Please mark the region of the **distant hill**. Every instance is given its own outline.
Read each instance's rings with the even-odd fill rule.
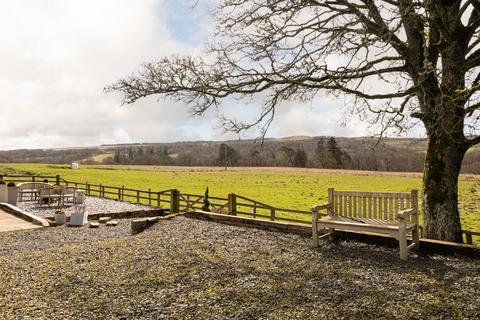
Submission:
[[[273,138],[264,139],[263,144],[258,140],[200,141],[186,141],[170,143],[145,143],[111,144],[85,148],[76,147],[29,150],[18,150],[0,151],[0,162],[65,163],[78,162],[94,164],[137,164],[150,165],[219,166],[227,165],[244,166],[298,166],[387,171],[416,172],[422,171],[426,148],[427,139],[411,138],[385,138],[381,140],[369,137],[356,137],[352,138],[338,137],[334,138],[338,151],[332,150],[332,143],[329,144],[330,137],[291,136],[293,137]],[[463,173],[480,173],[480,146],[469,151],[464,160]],[[230,154],[224,154],[226,149],[223,144],[227,145]],[[319,141],[323,141],[323,148],[318,148]]]

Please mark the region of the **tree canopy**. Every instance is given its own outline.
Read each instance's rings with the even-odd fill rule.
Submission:
[[[378,126],[379,133],[383,133],[391,128],[401,132],[408,128],[412,118],[424,125],[429,141],[424,174],[424,211],[425,233],[428,237],[462,242],[457,195],[458,175],[463,157],[467,149],[480,142],[475,126],[479,118],[480,60],[480,0],[423,1],[403,0],[245,0],[222,0],[215,13],[216,30],[203,54],[198,56],[168,57],[144,65],[137,74],[119,81],[106,89],[124,92],[124,103],[132,103],[143,97],[158,94],[191,104],[195,114],[201,114],[211,107],[219,107],[230,97],[251,99],[257,95],[263,99],[262,109],[252,122],[243,122],[223,117],[222,124],[226,130],[238,132],[258,125],[265,132],[273,119],[277,105],[285,101],[311,101],[324,91],[349,97],[346,108]]]

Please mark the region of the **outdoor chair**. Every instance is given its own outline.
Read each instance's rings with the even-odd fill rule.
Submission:
[[[23,182],[25,183],[20,183],[18,186],[18,199],[20,202],[25,201],[33,201],[37,200],[38,190],[47,187],[51,187],[52,185],[47,183],[41,182]]]
[[[38,190],[38,198],[39,204],[45,204],[50,205],[56,202],[59,207],[63,207],[65,203],[69,202],[73,204],[76,203],[76,198],[77,192],[76,188],[72,187],[58,186],[49,186]]]

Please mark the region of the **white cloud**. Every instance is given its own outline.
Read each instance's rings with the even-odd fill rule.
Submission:
[[[213,111],[203,118],[191,118],[187,106],[166,100],[146,99],[132,106],[120,106],[121,96],[103,93],[103,87],[134,72],[141,63],[174,53],[186,54],[199,51],[190,40],[209,30],[210,20],[206,14],[197,13],[187,18],[188,10],[184,12],[185,22],[192,25],[185,28],[178,25],[182,20],[182,15],[176,12],[173,26],[169,20],[172,11],[178,8],[173,0],[43,0],[5,0],[0,3],[0,36],[2,48],[0,55],[0,137],[0,149],[97,145],[103,143],[146,141],[172,141],[196,139],[217,139],[233,137],[221,135],[221,130],[216,129],[216,122]],[[354,135],[364,132],[356,127],[344,129],[340,128],[337,121],[341,119],[340,108],[332,108],[327,104],[313,107],[309,104],[290,104],[282,107],[269,135],[281,136],[300,134],[320,135],[329,134]],[[196,31],[189,35],[183,34],[189,28]],[[254,131],[245,136],[255,136]]]

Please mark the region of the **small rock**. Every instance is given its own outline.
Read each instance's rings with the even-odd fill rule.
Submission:
[[[99,220],[100,223],[105,223],[111,220],[111,217],[100,217]]]
[[[131,234],[133,235],[137,234],[141,232],[147,228],[148,220],[144,218],[140,218],[142,219],[133,219],[131,222]]]
[[[112,221],[107,221],[106,225],[109,226],[117,226],[119,222],[115,220],[110,220]]]
[[[100,223],[98,222],[90,222],[89,225],[90,228],[98,228],[100,227]]]

